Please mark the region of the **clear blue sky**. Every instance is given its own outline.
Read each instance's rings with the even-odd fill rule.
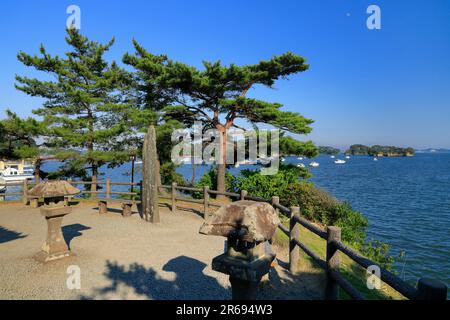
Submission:
[[[199,66],[202,60],[221,60],[225,63],[249,64],[289,50],[306,57],[311,66],[309,71],[295,76],[289,81],[278,81],[275,91],[259,87],[251,92],[251,96],[284,103],[286,110],[296,111],[315,120],[314,131],[309,137],[319,144],[343,147],[353,143],[374,144],[387,144],[418,147],[450,147],[450,0],[387,0],[269,1],[256,0],[198,1],[90,1],[72,0],[35,1],[3,0],[0,7],[0,65],[0,111],[10,108],[23,116],[30,115],[33,108],[39,107],[41,101],[14,90],[14,75],[36,75],[33,71],[22,66],[15,57],[19,50],[35,54],[42,42],[50,53],[63,54],[67,48],[64,41],[67,5],[75,4],[81,7],[82,32],[93,39],[104,42],[115,36],[117,42],[107,57],[119,61],[125,51],[132,51],[131,39],[135,38],[150,51],[157,53],[167,53],[171,58]],[[382,30],[370,30],[366,28],[367,8],[371,3],[381,7]]]

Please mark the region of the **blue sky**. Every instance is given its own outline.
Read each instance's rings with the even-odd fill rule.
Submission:
[[[3,0],[0,7],[0,62],[0,118],[7,107],[23,116],[30,115],[32,109],[39,107],[41,101],[14,90],[14,74],[33,76],[39,74],[21,65],[16,58],[17,52],[37,53],[42,42],[51,54],[63,54],[67,49],[64,39],[67,7],[74,3],[81,8],[81,31],[94,40],[105,42],[114,36],[117,40],[108,57],[119,61],[125,51],[132,51],[131,39],[135,38],[146,48],[155,53],[166,53],[173,59],[201,67],[201,60],[221,60],[225,63],[250,64],[289,51],[305,56],[311,66],[308,71],[277,83],[274,90],[259,87],[250,92],[251,97],[284,103],[286,110],[295,111],[315,120],[313,133],[307,137],[318,144],[345,147],[354,143],[426,147],[450,147],[450,0],[389,1],[373,0],[327,0],[265,1],[259,0],[195,1],[79,1],[49,0],[40,2]],[[371,3],[381,7],[381,30],[369,30],[366,26],[367,8]]]

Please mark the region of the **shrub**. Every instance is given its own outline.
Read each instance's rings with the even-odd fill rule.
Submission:
[[[346,203],[340,203],[335,206],[332,219],[331,218],[330,224],[340,227],[342,231],[342,240],[350,244],[359,250],[360,245],[365,242],[366,230],[368,226],[368,220],[361,213],[354,210],[353,209],[350,204],[345,202]]]
[[[177,183],[179,185],[185,185],[185,181],[184,176],[176,172],[176,167],[173,163],[169,162],[168,162],[161,164],[160,171],[162,183],[164,185],[169,185],[173,182]]]
[[[297,182],[292,184],[291,184],[284,190],[283,195],[280,199],[281,204],[288,207],[291,206],[296,206],[300,207],[302,215],[309,220],[315,222],[326,225],[330,223],[330,218],[333,214],[334,208],[339,204],[338,200],[333,197],[328,193],[315,187],[311,183],[301,182]]]
[[[382,241],[376,240],[371,240],[363,245],[362,248],[359,249],[363,255],[379,264],[382,267],[386,268],[387,270],[391,270],[393,265],[395,261],[394,257],[389,255],[390,246]]]
[[[204,186],[208,186],[212,190],[217,190],[217,169],[213,167],[208,172],[203,175],[195,185],[196,188],[203,188]],[[236,180],[235,176],[228,172],[226,172],[225,179],[226,190],[229,191],[234,191],[236,188]],[[195,192],[194,194],[193,192],[193,197],[197,199],[203,198],[203,193],[201,192]]]
[[[309,177],[309,174],[307,170],[290,165],[281,165],[278,172],[273,175],[261,175],[259,171],[253,170],[245,170],[241,171],[241,176],[237,178],[236,187],[241,190],[246,190],[250,195],[267,199],[269,199],[273,196],[278,196],[281,198],[289,187],[289,185],[297,182],[300,177]]]

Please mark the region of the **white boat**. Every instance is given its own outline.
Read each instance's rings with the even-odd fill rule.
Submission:
[[[256,160],[251,160],[247,159],[249,160],[245,160],[243,161],[237,162],[237,164],[242,165],[254,165],[258,164],[258,161]]]
[[[300,160],[303,160],[303,157],[299,157],[296,159]]]
[[[334,163],[337,164],[344,164],[347,162],[345,160],[339,159],[337,160],[335,160]]]
[[[378,161],[378,158],[374,157],[376,158],[373,158],[374,161]]]
[[[346,156],[346,159],[350,159],[350,156]]]
[[[20,174],[18,169],[9,167],[1,172],[0,173],[0,178],[7,182],[18,182],[26,180],[32,180],[34,177],[34,169],[31,167],[25,167],[22,174],[21,173]]]
[[[260,164],[265,165],[269,164],[276,159],[277,158],[275,158],[271,156],[272,157],[267,157],[259,158],[256,160],[256,164]]]
[[[281,162],[285,162],[285,158],[281,158]]]
[[[298,165],[297,163],[297,167],[301,168],[305,168],[305,165],[303,163],[299,163]]]
[[[6,184],[7,184],[5,180],[4,179],[0,177],[0,193],[4,193],[6,190]]]
[[[320,164],[314,161],[309,164],[311,167],[319,167],[320,165]]]
[[[336,157],[333,155],[330,157],[333,159]]]

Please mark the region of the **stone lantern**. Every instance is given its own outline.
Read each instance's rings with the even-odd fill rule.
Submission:
[[[200,234],[223,236],[227,238],[227,247],[225,253],[214,258],[212,262],[212,269],[222,273],[228,274],[232,288],[232,296],[233,300],[254,300],[257,296],[258,287],[262,277],[268,273],[272,262],[275,258],[275,254],[270,250],[270,246],[268,242],[273,236],[280,222],[278,215],[274,209],[270,204],[266,203],[242,200],[221,207],[214,215],[210,222],[204,223],[200,229]]]
[[[66,243],[62,233],[61,227],[64,216],[71,213],[72,208],[65,204],[65,197],[69,197],[74,196],[80,192],[79,190],[66,181],[45,181],[38,184],[29,191],[29,195],[36,197],[43,198],[45,204],[40,208],[41,213],[45,218],[47,222],[47,238],[41,249],[42,250],[33,257],[38,261],[45,263],[51,261],[67,257],[73,254]]]

